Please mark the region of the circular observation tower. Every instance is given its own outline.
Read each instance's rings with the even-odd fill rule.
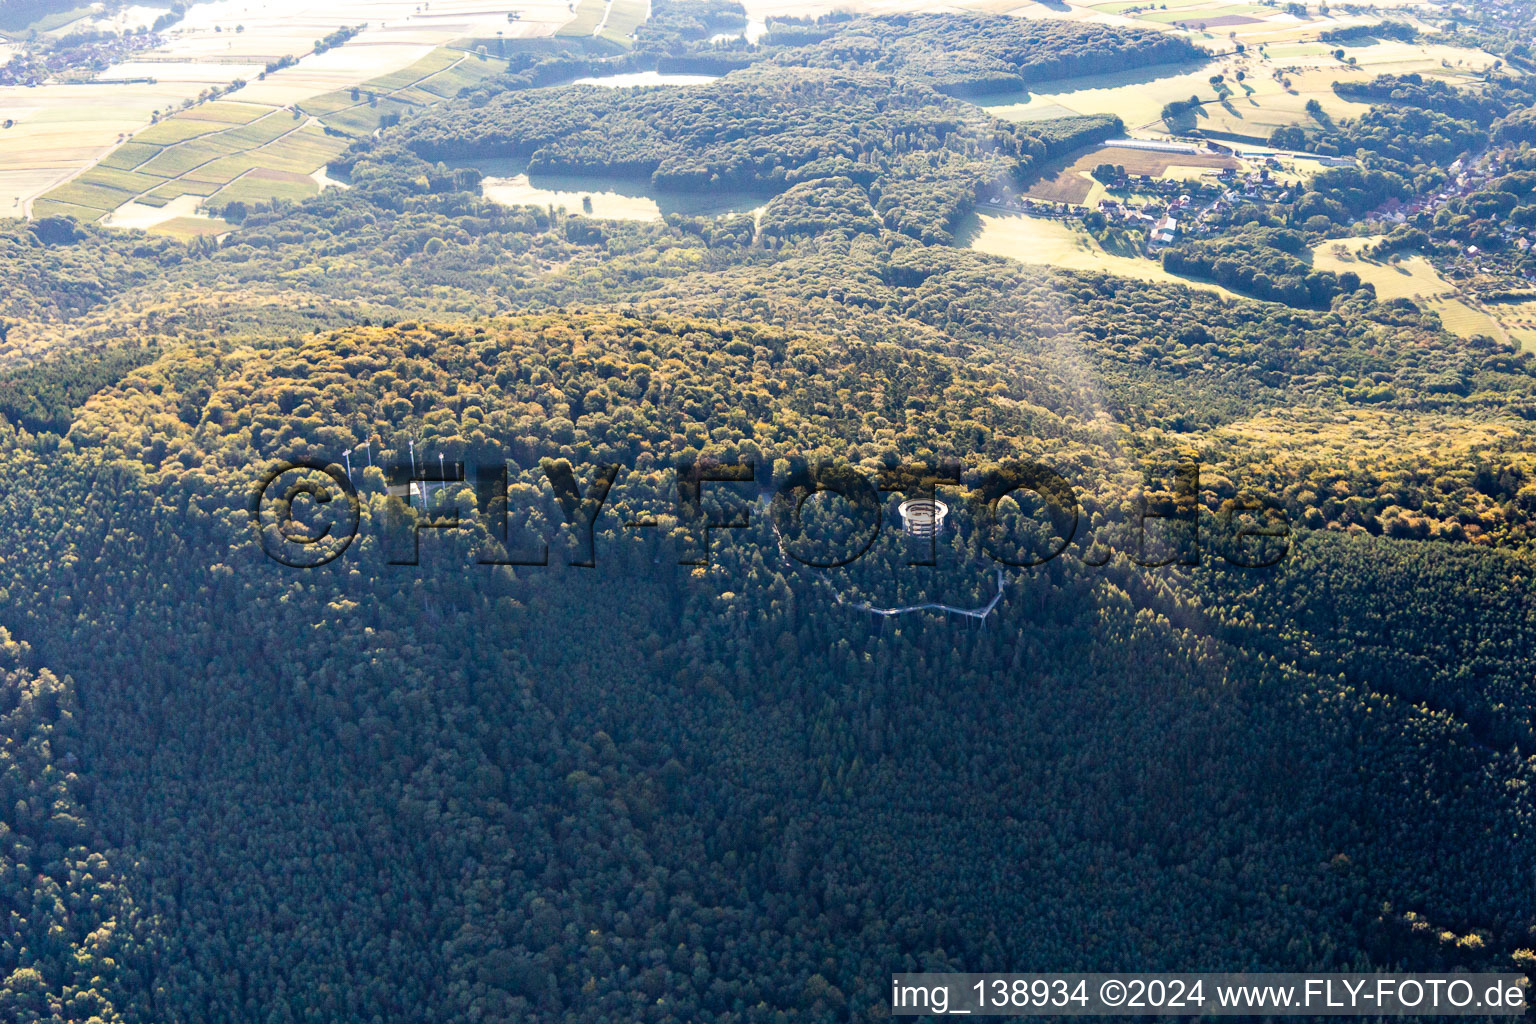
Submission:
[[[915,498],[903,502],[898,509],[903,525],[904,532],[910,536],[926,538],[936,537],[943,532],[945,520],[949,512],[948,504],[933,498]]]

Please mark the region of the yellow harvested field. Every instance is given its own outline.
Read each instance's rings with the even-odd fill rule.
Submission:
[[[185,241],[204,236],[217,236],[232,231],[232,225],[220,219],[203,217],[180,217],[160,223],[149,230],[154,234],[162,234]]]
[[[1515,341],[1528,351],[1536,351],[1536,300],[1516,303],[1495,303],[1488,306],[1489,311],[1494,315],[1505,329],[1510,339]]]
[[[575,37],[594,35],[606,17],[609,5],[608,0],[578,0],[573,9],[571,18],[558,30],[557,35]]]
[[[1313,251],[1313,266],[1317,269],[1341,273],[1352,270],[1364,282],[1374,285],[1379,299],[1408,298],[1413,299],[1447,297],[1454,293],[1455,287],[1441,277],[1422,255],[1403,256],[1396,260],[1372,260],[1361,255],[1361,250],[1379,242],[1382,236],[1368,236],[1325,241]]]
[[[343,26],[369,25],[368,29],[342,47],[382,42],[432,46],[467,36],[493,36],[512,27],[547,26],[547,35],[568,17],[565,0],[523,0],[509,3],[496,0],[437,0],[425,6],[418,0],[341,0],[320,5],[300,0],[218,0],[191,6],[163,52],[177,59],[272,60],[287,54],[300,56],[309,52],[315,40]],[[366,77],[374,77],[394,68],[374,68]],[[507,13],[521,11],[519,22],[508,22]],[[234,32],[235,26],[244,26],[244,31]]]
[[[197,85],[199,89],[208,86],[223,86],[239,77],[253,82],[263,70],[265,62],[137,60],[117,64],[97,76],[97,81],[117,84],[121,87],[136,88],[140,83],[131,80],[153,77],[163,84]]]
[[[1194,182],[1211,179],[1214,172],[1212,167],[1206,165],[1175,163],[1167,166],[1159,176],[1164,179]],[[1241,164],[1240,160],[1233,163]]]
[[[134,202],[127,203],[107,215],[100,223],[107,226],[147,230],[174,218],[195,216],[198,205],[203,201],[203,197],[195,195],[186,195],[170,201],[163,206],[157,208]]]
[[[1203,131],[1247,137],[1264,143],[1278,127],[1310,123],[1312,118],[1305,108],[1314,98],[1329,117],[1340,120],[1361,115],[1369,109],[1368,105],[1345,100],[1332,90],[1335,82],[1358,77],[1358,73],[1346,74],[1338,70],[1313,69],[1292,73],[1281,72],[1292,84],[1288,87],[1274,76],[1274,71],[1260,62],[1247,62],[1247,80],[1236,84],[1236,91],[1220,100],[1205,103],[1193,123]]]
[[[602,37],[626,45],[632,39],[637,28],[650,17],[650,0],[612,0],[603,24],[598,33]]]
[[[1210,64],[1166,65],[1165,66],[1070,79],[1050,84],[1050,91],[978,97],[978,103],[995,116],[1008,120],[1034,120],[1043,108],[1052,107],[1064,109],[1074,114],[1113,114],[1122,118],[1128,128],[1140,127],[1157,119],[1163,106],[1171,99],[1186,99],[1193,94],[1209,95]]]
[[[270,75],[264,81],[251,83],[237,95],[245,101],[281,106],[299,102],[324,93],[351,87],[421,60],[434,50],[433,43],[382,42],[370,45],[361,43],[361,37],[345,45],[306,59],[299,66],[285,69]]]
[[[150,123],[154,112],[169,113],[210,87],[223,87],[240,77],[249,83],[229,99],[275,107],[362,83],[409,66],[439,47],[467,37],[521,37],[549,35],[570,16],[566,0],[438,0],[425,6],[418,0],[343,0],[325,5],[299,0],[218,0],[189,6],[185,18],[166,33],[165,45],[101,73],[104,85],[46,85],[36,88],[0,87],[0,108],[17,123],[0,137],[0,213],[25,214],[32,200],[93,165],[119,142]],[[350,41],[323,54],[312,54],[315,41],[344,26],[368,26]],[[265,65],[291,55],[299,62],[256,80]],[[154,83],[115,80],[154,77]],[[521,13],[517,21],[507,20],[513,11]]]
[[[1237,169],[1241,165],[1235,158],[1214,154],[1170,153],[1110,144],[1102,147],[1078,160],[1079,170],[1090,170],[1099,163],[1107,162],[1122,166],[1131,174],[1165,177],[1174,166],[1186,167],[1200,173],[1227,168]]]
[[[1014,259],[1022,263],[1057,267],[1063,269],[1108,273],[1147,281],[1180,284],[1217,293],[1226,298],[1238,298],[1235,294],[1213,283],[1180,277],[1169,273],[1156,260],[1115,255],[1107,252],[1081,228],[1065,222],[1014,214],[975,214],[976,224],[970,234],[969,247],[978,251]]]
[[[356,127],[349,122],[361,110],[373,115],[366,100],[352,100],[349,90],[335,90],[318,97],[313,104],[323,121],[298,108],[254,104],[243,89],[238,100],[221,100],[196,106],[144,129],[103,161],[103,165],[44,195],[43,201],[117,212],[103,222],[114,226],[147,227],[191,211],[183,202],[167,206],[164,201],[215,196],[215,202],[305,198],[321,186],[311,177],[346,146],[343,137],[325,134],[325,124],[367,130],[378,122],[375,116],[364,117]],[[405,95],[413,103],[435,103],[464,85],[494,73],[505,63],[449,48],[437,48],[405,67],[363,83],[381,102]]]
[[[553,206],[573,214],[585,214],[597,218],[640,221],[660,221],[662,214],[655,200],[642,195],[626,194],[615,191],[571,191],[540,188],[532,185],[525,174],[507,178],[485,178],[482,185],[484,197],[505,205]],[[590,210],[584,204],[584,200],[590,200]]]
[[[667,212],[700,216],[719,216],[735,213],[760,212],[765,202],[762,197],[723,191],[698,194],[656,191],[641,183],[623,183],[610,180],[558,175],[540,176],[536,185],[525,172],[506,176],[488,176],[482,179],[482,194],[493,201],[506,205],[552,206],[571,214],[603,219],[639,221],[659,221]]]
[[[0,213],[23,214],[29,200],[81,172],[111,151],[121,139],[149,122],[152,110],[172,104],[172,98],[181,96],[180,86],[164,84],[143,86],[129,95],[127,88],[86,85],[52,85],[38,88],[0,87],[0,109],[15,122],[11,128],[0,130]]]
[[[27,212],[23,204],[24,198],[37,195],[49,189],[72,170],[69,168],[43,168],[0,169],[0,217],[25,217]]]
[[[1026,192],[1029,197],[1049,202],[1093,205],[1104,190],[1091,176],[1093,169],[1103,163],[1120,165],[1130,174],[1175,178],[1183,180],[1197,179],[1221,168],[1240,168],[1240,162],[1233,158],[1215,155],[1167,153],[1119,146],[1107,145],[1091,150],[1064,164],[1059,160],[1045,166],[1042,175]]]
[[[1446,330],[1463,338],[1480,334],[1487,335],[1502,341],[1510,341],[1510,335],[1495,319],[1486,312],[1456,298],[1441,298],[1428,301],[1425,306],[1438,313]]]
[[[1462,337],[1485,334],[1503,341],[1514,341],[1529,349],[1536,340],[1536,302],[1494,304],[1485,309],[1470,303],[1419,254],[1401,255],[1397,259],[1375,260],[1361,256],[1361,250],[1379,242],[1382,236],[1368,236],[1326,241],[1313,250],[1313,267],[1338,273],[1352,271],[1374,286],[1379,299],[1408,298],[1437,313],[1448,331]]]
[[[1358,63],[1353,66],[1336,59],[1324,47],[1319,55],[1279,58],[1251,50],[1203,63],[1147,68],[1055,82],[1045,91],[980,97],[979,102],[997,117],[1019,121],[1059,115],[1063,111],[1079,114],[1112,114],[1121,117],[1129,129],[1158,135],[1167,132],[1160,113],[1167,102],[1199,97],[1205,104],[1199,115],[1185,126],[1265,140],[1277,126],[1302,123],[1310,118],[1304,107],[1315,98],[1331,118],[1361,115],[1368,106],[1342,99],[1332,90],[1335,81],[1366,81],[1378,74],[1415,72],[1456,82],[1492,63],[1493,58],[1482,51],[1394,42],[1344,48]],[[1224,74],[1229,92],[1221,98],[1208,79],[1215,74]]]

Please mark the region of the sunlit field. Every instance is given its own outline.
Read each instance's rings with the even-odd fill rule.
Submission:
[[[485,197],[503,205],[551,206],[571,214],[583,214],[596,218],[641,221],[660,221],[662,214],[656,201],[648,196],[598,189],[585,190],[541,188],[530,184],[527,174],[504,178],[488,178],[483,181],[482,192]]]
[[[327,127],[356,135],[373,131],[386,114],[406,112],[443,101],[462,87],[495,74],[506,65],[498,59],[446,48],[435,50],[408,67],[357,86],[311,96],[286,108],[251,102],[247,89],[232,94],[237,98],[200,104],[140,131],[85,172],[46,193],[31,205],[35,215],[64,214],[117,226],[149,227],[177,217],[190,218],[201,201],[220,207],[229,202],[303,198],[320,190],[315,175],[345,148],[347,136],[326,132]]]
[[[1513,340],[1528,348],[1536,338],[1536,303],[1495,304],[1485,309],[1470,302],[1452,283],[1445,280],[1423,256],[1418,254],[1400,254],[1383,259],[1372,259],[1363,255],[1362,250],[1380,242],[1382,235],[1327,240],[1313,250],[1314,268],[1341,273],[1352,270],[1362,281],[1374,285],[1379,300],[1406,298],[1421,303],[1438,314],[1447,330],[1464,338],[1482,334],[1502,340]]]
[[[436,48],[461,39],[550,35],[571,16],[564,0],[502,3],[473,0],[440,0],[424,9],[414,0],[353,0],[318,6],[291,0],[260,4],[249,0],[222,0],[190,7],[185,18],[166,32],[166,45],[102,72],[99,78],[112,84],[49,84],[36,88],[0,87],[0,110],[16,122],[0,139],[0,213],[23,215],[32,211],[30,201],[91,166],[126,137],[148,125],[155,113],[168,114],[210,88],[223,88],[240,78],[248,84],[233,95],[243,102],[278,108],[354,87],[407,68],[429,57]],[[313,55],[314,41],[340,28],[367,24],[367,28],[344,45]],[[265,66],[288,55],[299,61],[256,80]],[[151,76],[155,82],[121,81]],[[506,17],[514,10],[522,12],[515,22]]]
[[[1235,294],[1212,283],[1179,277],[1164,270],[1157,260],[1109,254],[1081,228],[1065,222],[1017,214],[999,214],[977,213],[968,232],[968,246],[978,251],[1013,259],[1023,263],[1119,275],[1147,281],[1182,284],[1234,298]]]
[[[1304,108],[1315,98],[1327,116],[1340,119],[1364,113],[1369,107],[1340,98],[1333,90],[1334,82],[1371,79],[1376,75],[1414,73],[1457,80],[1492,63],[1493,57],[1475,50],[1396,43],[1378,44],[1346,48],[1343,62],[1324,49],[1321,54],[1285,58],[1253,50],[1175,69],[1154,67],[1053,83],[1051,90],[983,97],[978,101],[995,116],[1020,121],[1080,114],[1113,114],[1122,118],[1128,128],[1150,134],[1167,133],[1161,114],[1167,102],[1198,97],[1205,103],[1199,113],[1176,127],[1236,135],[1261,143],[1279,126],[1304,123],[1312,117]],[[1209,81],[1214,74],[1224,76],[1224,89],[1219,92]]]
[[[1471,337],[1475,335],[1486,335],[1501,340],[1510,340],[1511,336],[1499,322],[1487,312],[1471,305],[1462,299],[1451,297],[1430,300],[1426,305],[1437,313],[1446,329],[1461,337]]]
[[[1385,300],[1402,297],[1416,299],[1449,296],[1455,291],[1454,286],[1442,278],[1423,256],[1414,254],[1386,260],[1369,259],[1361,254],[1362,250],[1380,241],[1382,236],[1367,236],[1325,241],[1313,251],[1313,264],[1316,269],[1341,273],[1352,270],[1364,282],[1374,285],[1378,298]]]
[[[680,213],[697,216],[718,216],[733,213],[760,212],[765,199],[725,191],[696,194],[654,190],[644,183],[571,175],[540,175],[535,183],[526,172],[487,175],[482,181],[482,195],[504,205],[528,205],[561,209],[569,214],[594,218],[636,221],[660,221],[667,213]]]
[[[0,110],[16,123],[0,132],[0,212],[8,216],[24,215],[26,201],[110,152],[120,140],[149,122],[152,111],[172,106],[187,93],[187,85],[170,82],[133,88],[92,85],[52,85],[40,88],[0,87]]]
[[[1536,300],[1514,303],[1500,303],[1490,304],[1490,309],[1497,317],[1510,339],[1520,344],[1524,350],[1536,352]]]
[[[1110,145],[1095,148],[1074,158],[1070,156],[1042,169],[1041,177],[1025,193],[1032,199],[1092,206],[1107,194],[1104,185],[1092,178],[1092,172],[1101,162],[1123,166],[1129,174],[1184,180],[1198,179],[1223,168],[1241,168],[1243,163],[1233,158],[1215,155],[1168,153]]]

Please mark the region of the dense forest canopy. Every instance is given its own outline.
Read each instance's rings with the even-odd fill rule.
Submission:
[[[405,1013],[599,1016],[662,1001],[656,1019],[751,1019],[759,1003],[827,1020],[879,1012],[882,964],[1095,966],[1489,964],[1526,940],[1519,851],[1529,824],[1527,734],[1507,732],[1532,627],[1517,598],[1530,571],[1506,559],[1457,582],[1490,606],[1461,632],[1416,642],[1473,647],[1484,630],[1516,645],[1486,668],[1510,679],[1501,693],[1371,660],[1430,657],[1409,644],[1426,620],[1395,604],[1378,654],[1354,642],[1341,680],[1328,653],[1351,595],[1430,588],[1457,569],[1400,541],[1300,539],[1301,576],[1184,569],[1156,584],[1120,556],[1105,570],[1062,559],[1016,579],[1003,618],[983,630],[934,621],[891,632],[833,599],[840,593],[892,602],[936,591],[961,602],[986,587],[959,535],[945,543],[944,568],[913,576],[899,544],[829,576],[787,563],[765,523],[715,547],[704,578],[675,565],[689,542],[677,530],[638,536],[623,522],[671,503],[670,463],[691,448],[727,459],[797,452],[858,457],[872,397],[838,395],[896,382],[964,409],[1029,377],[936,347],[932,334],[880,345],[733,323],[555,312],[532,318],[331,330],[263,351],[190,345],[130,374],[89,403],[65,442],[16,438],[11,469],[20,478],[52,460],[50,499],[14,492],[5,509],[11,619],[53,652],[50,670],[89,683],[91,723],[75,748],[96,792],[87,829],[135,850],[127,876],[107,875],[146,911],[119,919],[121,974],[73,981],[47,956],[13,972],[9,998],[109,1008],[123,1019],[213,1020],[278,1007],[298,1018],[327,987],[332,1020]],[[241,504],[271,456],[326,455],[367,433],[398,454],[399,440],[530,471],[551,455],[630,466],[597,530],[592,579],[559,568],[502,570],[470,564],[481,541],[424,537],[417,569],[390,567],[382,474],[360,476],[365,522],[356,550],[314,575],[277,573],[251,542]],[[1104,458],[1094,428],[1069,413],[1078,399],[1030,388],[1060,414],[1024,407],[990,422],[988,452],[1038,451],[1075,476]],[[972,450],[974,423],[886,395],[888,415],[929,451]],[[1045,883],[1003,899],[981,880],[1002,857]],[[1111,913],[1136,920],[1136,929],[1041,929],[1030,922]],[[63,568],[31,556],[63,526],[88,559]],[[514,536],[540,504],[537,470],[514,484]],[[541,638],[501,655],[455,639],[503,633]],[[196,608],[240,608],[247,626],[236,635]],[[304,663],[285,657],[296,631],[322,637]],[[1319,650],[1306,658],[1272,638],[1300,630]],[[41,607],[18,596],[46,576],[56,597]],[[293,928],[315,906],[336,906],[324,927]],[[1220,909],[1239,891],[1257,892],[1242,919]],[[907,867],[912,842],[951,855]],[[921,710],[922,729],[884,710],[892,702]],[[1438,869],[1473,843],[1493,854]],[[162,572],[144,572],[144,549],[162,552]],[[234,831],[239,847],[194,838]],[[1014,786],[1037,794],[1021,817]],[[938,799],[966,812],[934,817]],[[1364,807],[1394,809],[1375,825]]]
[[[1055,80],[1202,59],[1207,53],[1181,37],[1151,29],[1049,19],[1035,20],[969,13],[923,13],[842,20],[834,18],[812,24],[775,21],[763,45],[786,48],[773,57],[780,64],[896,72],[929,82],[941,91],[961,96],[1015,90]]]
[[[1109,116],[1006,123],[961,98],[973,91],[1198,55],[1171,33],[951,13],[773,22],[761,48],[709,38],[742,25],[736,4],[659,2],[628,54],[591,44],[519,51],[504,74],[353,141],[331,170],[348,184],[299,202],[257,201],[226,236],[187,243],[54,217],[0,228],[0,845],[0,1017],[21,1022],[506,1021],[768,1024],[885,1019],[892,971],[1535,969],[1530,853],[1535,823],[1536,358],[1509,341],[1452,335],[1430,307],[1312,265],[1315,247],[1379,204],[1441,188],[1464,151],[1499,147],[1500,172],[1372,244],[1443,261],[1532,217],[1536,161],[1522,136],[1524,81],[1496,69],[1477,91],[1396,75],[1341,89],[1371,112],[1296,129],[1295,146],[1357,159],[1166,249],[1162,265],[1238,292],[1026,265],[962,248],[968,215],[1125,127]],[[755,212],[622,221],[482,196],[478,158],[761,199]],[[559,81],[662,61],[720,61],[713,84],[614,90]],[[930,491],[952,505],[947,530],[931,544],[900,532],[900,501]],[[267,557],[329,527],[335,559],[306,570]],[[415,511],[390,486],[436,475]]]
[[[868,200],[888,228],[931,241],[949,241],[956,222],[978,199],[1048,156],[1110,133],[1115,123],[1106,117],[1073,123],[1064,138],[1060,127],[1008,124],[917,82],[859,72],[753,68],[704,86],[686,89],[663,87],[617,90],[593,86],[565,86],[461,100],[417,118],[381,145],[364,144],[351,152],[353,174],[367,181],[370,164],[399,160],[389,146],[399,136],[410,151],[433,162],[474,157],[527,157],[530,171],[640,176],[661,189],[692,191],[735,189],[768,194],[814,179],[847,178],[868,190]]]

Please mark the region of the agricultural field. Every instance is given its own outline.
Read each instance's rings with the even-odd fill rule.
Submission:
[[[299,200],[318,193],[318,186],[310,174],[259,167],[252,169],[232,181],[210,197],[210,202],[218,206],[237,200],[249,203],[272,198]]]
[[[115,211],[104,223],[147,228],[167,221],[191,219],[204,199],[217,206],[236,200],[248,203],[268,199],[301,199],[320,190],[314,174],[345,148],[347,136],[373,132],[383,115],[441,101],[466,85],[498,72],[505,64],[497,59],[439,48],[405,68],[349,89],[326,93],[301,106],[279,108],[250,103],[242,90],[238,100],[222,100],[199,105],[140,131],[95,166],[46,194],[33,208],[95,220]]]
[[[1309,5],[1309,13],[1301,18],[1276,4],[1228,0],[1110,0],[1098,3],[1070,0],[1073,9],[1089,12],[1093,18],[1114,24],[1133,23],[1178,31],[1219,50],[1240,43],[1250,47],[1312,42],[1324,31],[1377,22],[1381,16],[1410,19],[1419,0],[1392,0],[1366,5],[1339,5],[1324,15],[1317,4]]]
[[[164,52],[177,59],[197,58],[270,60],[288,54],[299,56],[310,52],[315,40],[342,26],[368,25],[367,29],[346,44],[319,57],[343,54],[351,47],[367,52],[379,47],[414,46],[428,50],[457,38],[475,35],[492,36],[508,27],[507,12],[521,11],[520,28],[540,27],[550,33],[568,17],[566,0],[526,0],[514,4],[481,0],[438,0],[424,5],[418,0],[346,0],[320,5],[291,0],[256,3],[251,0],[219,0],[190,7]],[[372,67],[358,68],[351,85],[401,67],[415,59],[399,61],[399,54],[384,54],[371,61]],[[240,25],[245,31],[231,32]]]
[[[992,114],[1009,120],[1023,121],[1077,114],[1116,114],[1138,134],[1161,135],[1169,131],[1161,116],[1166,103],[1198,96],[1205,103],[1198,113],[1176,126],[1182,130],[1193,128],[1263,143],[1277,127],[1309,121],[1306,104],[1315,98],[1328,116],[1338,119],[1362,114],[1368,106],[1341,99],[1332,91],[1335,81],[1368,80],[1378,74],[1415,72],[1456,82],[1490,65],[1494,59],[1481,51],[1403,43],[1380,43],[1367,46],[1345,47],[1346,61],[1340,61],[1324,48],[1320,54],[1282,58],[1266,51],[1251,50],[1206,62],[1085,77],[1054,84],[1049,91],[997,95],[979,100]],[[1224,75],[1224,90],[1211,86],[1210,77]]]
[[[1088,174],[1097,161],[1085,170],[1079,166],[1082,161],[1076,161],[1063,166],[1059,165],[1053,168],[1044,168],[1040,177],[1023,194],[1029,198],[1045,202],[1085,205],[1096,188],[1103,187]]]
[[[1374,285],[1379,299],[1409,298],[1438,313],[1447,330],[1462,337],[1485,334],[1503,341],[1514,341],[1526,348],[1536,350],[1536,302],[1507,303],[1483,305],[1472,302],[1450,282],[1446,281],[1422,255],[1402,255],[1382,260],[1371,259],[1361,255],[1361,250],[1379,242],[1380,235],[1326,241],[1314,249],[1312,261],[1315,268],[1340,273],[1353,270],[1362,281]]]
[[[1236,84],[1236,95],[1228,99],[1234,109],[1226,114],[1235,121],[1275,106],[1278,112],[1267,119],[1273,124],[1242,132],[1262,142],[1277,124],[1298,122],[1308,99],[1316,97],[1330,115],[1340,118],[1365,109],[1334,96],[1328,82],[1325,94],[1299,95],[1278,103],[1269,98],[1285,93],[1281,84],[1269,77],[1270,71],[1257,57],[1231,57],[1213,61],[1133,70],[1064,81],[1053,85],[1052,91],[984,97],[980,103],[994,115],[1008,120],[1023,121],[1066,114],[1114,114],[1121,117],[1128,129],[1147,134],[1167,134],[1161,115],[1166,103],[1196,96],[1208,102],[1206,113],[1217,104],[1217,93],[1208,80],[1215,74],[1234,75],[1241,69],[1248,80]],[[1186,126],[1206,128],[1207,116]]]
[[[1425,305],[1436,312],[1447,330],[1461,337],[1470,337],[1481,334],[1490,336],[1502,341],[1512,340],[1512,336],[1497,319],[1484,310],[1456,297],[1430,299]]]
[[[48,29],[38,28],[39,33],[56,36],[82,32],[130,32],[151,27],[157,18],[165,13],[165,8],[133,4],[109,13],[103,13],[90,4],[85,4],[71,11],[49,16],[43,21],[57,26]]]
[[[650,16],[650,0],[574,0],[571,17],[555,33],[563,37],[584,37],[597,36],[626,47],[630,44],[636,29]]]
[[[727,189],[694,193],[654,189],[646,182],[634,182],[580,175],[540,175],[533,182],[525,171],[511,167],[495,167],[496,162],[486,162],[481,168],[490,172],[482,180],[482,195],[502,205],[527,205],[559,208],[570,214],[605,219],[640,221],[658,221],[670,213],[709,217],[746,212],[761,213],[765,202],[763,197]]]
[[[1369,106],[1342,99],[1333,91],[1335,81],[1361,76],[1360,72],[1346,71],[1347,65],[1339,64],[1337,68],[1293,72],[1271,67],[1262,61],[1249,61],[1237,67],[1249,76],[1241,83],[1234,82],[1235,90],[1218,100],[1208,96],[1210,88],[1194,93],[1210,100],[1187,123],[1203,132],[1265,143],[1277,128],[1310,122],[1313,116],[1305,110],[1309,102],[1316,100],[1329,118],[1340,119],[1362,115]]]
[[[1214,154],[1162,152],[1109,144],[1079,158],[1079,164],[1092,160],[1092,164],[1083,168],[1089,171],[1099,163],[1108,162],[1124,167],[1129,174],[1165,177],[1175,168],[1192,168],[1202,171],[1241,168],[1241,162],[1232,157]]]
[[[142,162],[130,168],[98,166],[48,193],[39,203],[55,204],[65,203],[98,211],[100,216],[128,205],[159,211],[152,215],[139,214],[140,227],[190,211],[171,207],[170,200],[211,196],[244,176],[256,175],[231,198],[255,199],[296,196],[293,175],[305,176],[306,185],[298,195],[313,194],[319,187],[306,176],[344,149],[345,140],[326,135],[318,123],[307,119],[296,120],[289,112],[269,111],[247,124],[214,124],[214,129],[162,147],[138,141],[132,142],[131,159],[150,153]],[[124,225],[124,219],[114,218],[107,223]]]
[[[96,222],[106,215],[105,210],[81,206],[66,202],[46,199],[40,199],[33,205],[33,213],[36,217],[59,216],[68,216],[84,222]]]
[[[120,207],[103,218],[100,223],[112,227],[151,230],[160,224],[178,218],[195,216],[197,207],[203,201],[201,196],[189,194],[169,199],[157,199],[151,202],[145,197]]]
[[[100,73],[99,80],[113,84],[49,84],[34,88],[0,87],[0,106],[15,123],[0,136],[0,214],[26,216],[37,198],[89,168],[160,116],[162,124],[180,119],[166,117],[210,88],[225,88],[238,77],[249,83],[230,98],[269,109],[291,105],[390,75],[431,56],[439,48],[467,37],[550,35],[571,16],[566,0],[518,0],[514,2],[439,0],[426,6],[415,0],[347,0],[319,6],[294,0],[218,0],[189,7],[185,18],[166,33],[165,45]],[[313,54],[314,41],[342,27],[368,25],[350,42],[321,54]],[[291,55],[298,63],[256,79],[266,64]],[[136,167],[125,158],[112,163],[121,170]],[[89,14],[83,6],[60,25]],[[455,92],[463,85],[444,80],[442,86]],[[367,117],[357,119],[357,127],[371,130]],[[513,10],[521,12],[518,22],[506,20]],[[140,77],[157,81],[121,81]],[[191,130],[181,125],[165,131]]]
[[[1014,259],[1022,263],[1117,275],[1147,281],[1182,284],[1219,294],[1227,298],[1237,298],[1235,294],[1212,283],[1180,277],[1169,273],[1155,260],[1116,255],[1105,251],[1093,238],[1075,224],[1025,215],[980,213],[973,215],[974,223],[967,232],[970,249]]]
[[[29,200],[104,157],[132,133],[150,122],[154,110],[175,105],[182,97],[183,87],[172,84],[145,85],[133,92],[95,85],[50,85],[38,88],[0,87],[0,107],[14,123],[10,129],[0,129],[0,215],[25,216]]]
[[[60,11],[54,11],[24,25],[14,23],[7,15],[7,25],[16,29],[43,34],[51,34],[73,23],[81,20],[93,13],[93,8],[88,4],[80,4],[79,6]]]
[[[594,35],[607,14],[608,0],[579,0],[569,21],[559,28],[557,36],[582,37]]]
[[[172,61],[161,59],[135,59],[114,64],[94,76],[93,82],[129,89],[142,85],[145,79],[154,79],[161,84],[180,85],[184,87],[198,86],[184,97],[190,99],[201,94],[203,87],[220,88],[238,79],[253,81],[264,71],[264,64],[247,62],[243,60],[221,60]],[[173,104],[163,112],[175,109]],[[46,84],[40,88],[51,88]]]
[[[611,0],[606,16],[597,33],[605,39],[627,46],[632,39],[636,29],[650,16],[650,0]]]
[[[1490,311],[1496,318],[1511,340],[1517,342],[1524,350],[1536,352],[1536,300],[1514,303],[1503,303],[1489,304]]]
[[[314,96],[297,103],[297,109],[320,120],[325,126],[354,135],[365,135],[375,130],[386,115],[433,104],[457,95],[461,89],[500,73],[507,64],[499,58],[444,48],[431,52],[406,68],[350,87]]]
[[[1536,302],[1497,304],[1486,307],[1473,303],[1450,282],[1446,281],[1422,255],[1402,255],[1382,260],[1371,259],[1361,255],[1361,250],[1379,242],[1380,235],[1326,241],[1314,249],[1312,260],[1314,268],[1341,273],[1352,270],[1362,281],[1373,285],[1380,300],[1407,298],[1437,312],[1447,330],[1462,337],[1485,334],[1503,341],[1514,341],[1530,349],[1536,341]]]
[[[1159,24],[1172,25],[1183,28],[1193,27],[1202,32],[1239,26],[1261,24],[1274,13],[1272,9],[1250,4],[1217,4],[1147,12],[1138,16],[1138,20]]]
[[[1312,260],[1315,269],[1342,273],[1350,271],[1358,275],[1362,281],[1373,285],[1380,299],[1408,298],[1416,300],[1451,296],[1456,288],[1441,277],[1422,255],[1414,255],[1388,260],[1374,260],[1361,255],[1361,250],[1379,242],[1382,236],[1362,236],[1326,241],[1314,249]]]
[[[189,241],[196,238],[217,236],[231,231],[234,226],[218,218],[196,217],[178,217],[158,224],[149,229],[153,233],[167,235],[183,241]]]
[[[1186,179],[1200,176],[1222,168],[1239,168],[1243,165],[1234,158],[1215,155],[1159,152],[1109,145],[1097,148],[1073,158],[1063,158],[1046,167],[1041,177],[1027,190],[1026,195],[1037,200],[1092,206],[1105,191],[1103,185],[1091,177],[1093,169],[1104,162],[1123,166],[1129,174]]]

